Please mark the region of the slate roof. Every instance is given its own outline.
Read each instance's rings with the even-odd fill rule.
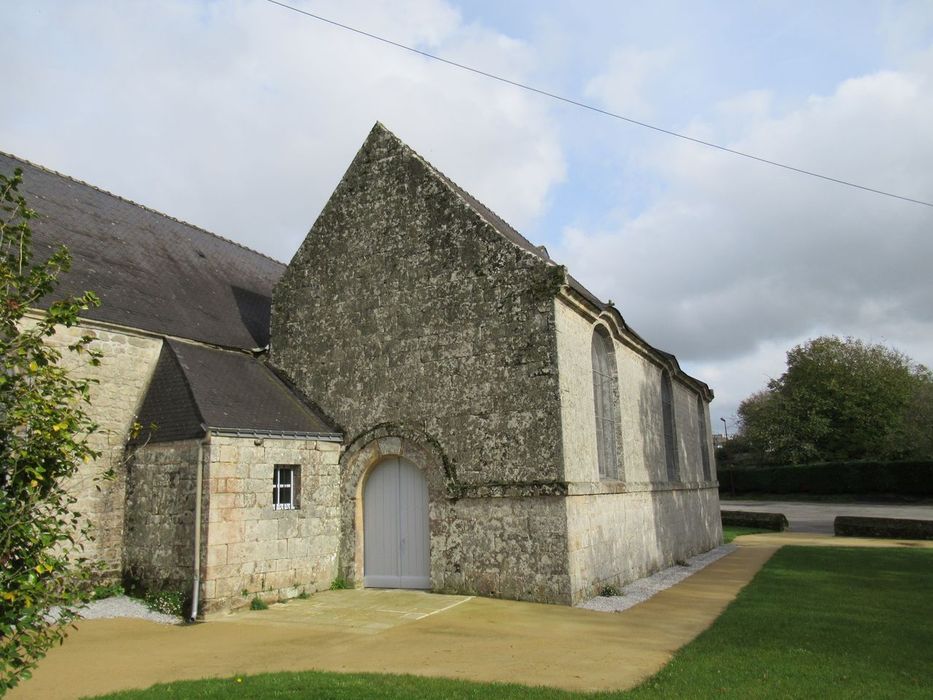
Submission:
[[[137,419],[144,429],[134,442],[164,442],[196,438],[204,435],[207,429],[242,432],[246,434],[295,435],[340,438],[340,434],[320,415],[303,403],[289,387],[259,359],[246,352],[213,348],[202,345],[175,340],[166,340]],[[152,423],[156,424],[156,430],[148,430]]]
[[[72,270],[64,275],[58,290],[62,295],[94,291],[102,298],[102,305],[83,314],[88,318],[228,347],[256,348],[268,345],[272,288],[286,268],[282,263],[204,230],[149,209],[92,186],[0,152],[0,172],[10,175],[17,166],[23,170],[22,194],[39,215],[32,223],[35,254],[43,259],[64,243],[73,257]]]

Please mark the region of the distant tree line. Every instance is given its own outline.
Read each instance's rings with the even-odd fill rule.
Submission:
[[[776,465],[859,460],[933,460],[933,372],[898,350],[848,337],[822,336],[795,347],[787,353],[787,369],[779,378],[771,380],[765,389],[745,399],[738,409],[739,429],[735,438],[724,445],[719,452],[720,464]]]

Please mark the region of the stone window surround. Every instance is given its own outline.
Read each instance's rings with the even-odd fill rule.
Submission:
[[[672,419],[674,427],[674,443],[677,450],[676,416],[674,412],[675,393],[674,383],[699,395],[707,405],[715,397],[709,387],[685,373],[673,359],[664,357],[630,329],[611,301],[603,308],[595,307],[591,301],[568,285],[564,285],[556,298],[595,326],[604,324],[609,330],[611,338],[645,359],[659,369],[671,381]],[[596,485],[582,482],[570,490],[578,489],[583,493],[617,493],[631,491],[635,492],[649,490],[688,490],[697,484],[704,488],[719,484],[715,469],[715,462],[711,462],[710,479],[705,481],[684,480],[678,453],[675,448],[674,454],[677,461],[677,481],[670,481],[665,470],[649,482],[627,484],[623,482],[617,483],[603,477]]]
[[[598,322],[594,327],[591,341],[592,353],[593,390],[594,394],[598,464],[598,479],[603,480],[623,481],[621,459],[623,453],[620,408],[620,400],[614,343],[609,329]]]
[[[666,471],[668,481],[675,483],[681,481],[676,426],[675,403],[671,374],[665,370],[661,376],[661,402],[663,435],[664,439]]]
[[[604,324],[611,331],[609,336],[662,370],[668,372],[672,379],[698,393],[708,402],[713,399],[713,394],[707,386],[686,374],[671,359],[659,357],[659,353],[630,330],[610,300],[608,310],[594,309],[591,302],[568,286],[564,285],[557,298],[592,324]]]
[[[697,414],[697,430],[702,469],[703,480],[707,482],[712,480],[711,460],[709,448],[709,440],[708,421],[706,413],[705,404],[702,397],[698,394],[696,398]]]

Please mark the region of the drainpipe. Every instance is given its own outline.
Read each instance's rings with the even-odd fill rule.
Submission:
[[[205,437],[198,442],[197,470],[196,475],[196,497],[194,515],[194,540],[192,604],[189,619],[192,623],[196,621],[199,602],[200,571],[201,521],[203,489],[204,447],[209,441],[210,434],[205,425]]]

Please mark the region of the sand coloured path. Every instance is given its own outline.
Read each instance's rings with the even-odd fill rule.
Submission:
[[[605,613],[559,606],[406,591],[351,590],[326,592],[261,611],[237,613],[194,626],[174,627],[127,619],[87,621],[41,663],[33,678],[9,694],[10,700],[76,698],[177,680],[299,670],[399,673],[552,686],[572,690],[628,689],[659,670],[676,650],[704,631],[781,545],[792,544],[851,546],[929,546],[933,543],[897,543],[885,540],[862,540],[783,534],[742,537],[738,550],[643,603],[621,613]]]

